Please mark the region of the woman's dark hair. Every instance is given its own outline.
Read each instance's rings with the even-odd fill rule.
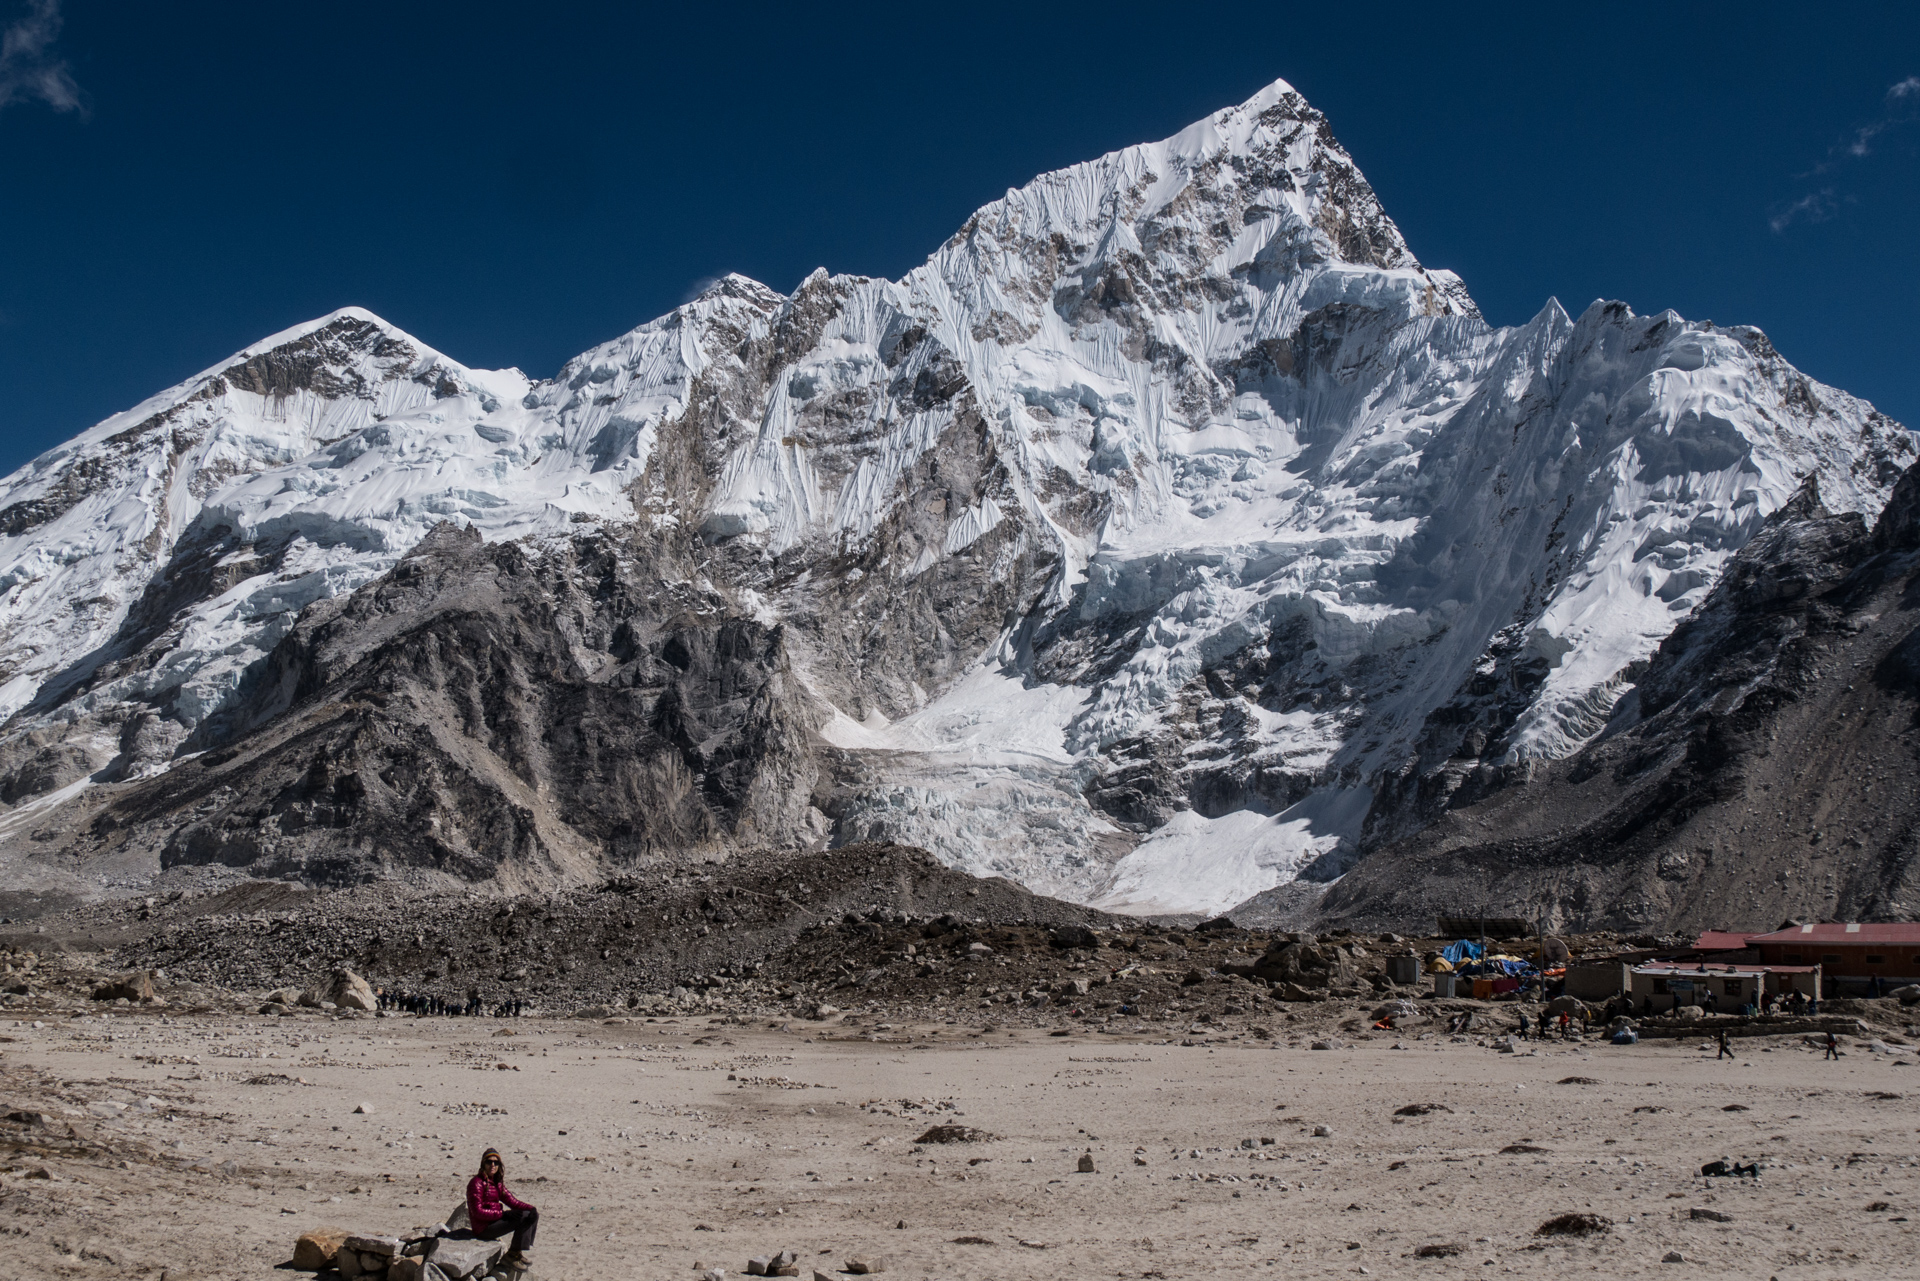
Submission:
[[[499,1152],[495,1149],[488,1148],[483,1154],[478,1172],[480,1176],[485,1177],[487,1165],[491,1161],[499,1164],[499,1173],[493,1178],[498,1182],[504,1182],[504,1162]]]

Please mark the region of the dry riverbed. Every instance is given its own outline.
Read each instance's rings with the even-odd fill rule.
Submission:
[[[1537,1046],[1505,1055],[1484,1041],[1405,1031],[1315,1051],[1303,1036],[1072,1032],[940,1023],[811,1023],[184,1016],[131,1012],[0,1023],[5,1147],[0,1186],[0,1278],[279,1278],[297,1233],[321,1225],[400,1235],[443,1219],[488,1144],[503,1149],[512,1186],[542,1210],[537,1277],[693,1277],[696,1263],[740,1273],[749,1257],[790,1247],[822,1271],[867,1254],[900,1279],[1061,1275],[1137,1278],[1231,1275],[1881,1277],[1911,1270],[1920,1187],[1920,1070],[1857,1046],[1837,1064],[1791,1038],[1748,1038],[1728,1064],[1692,1041]],[[1601,1216],[1612,1225],[1589,1235],[1537,1235],[1542,1222],[1568,1213]],[[1719,1157],[1761,1163],[1757,1180],[1699,1177],[1700,1164]],[[915,1142],[940,1122],[977,1128],[996,1137],[971,1144]]]

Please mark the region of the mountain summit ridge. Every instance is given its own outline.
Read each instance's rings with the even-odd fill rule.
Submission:
[[[1422,267],[1325,120],[1283,81],[1158,143],[1139,144],[1035,179],[973,215],[900,281],[811,273],[790,295],[726,275],[671,312],[570,360],[552,380],[468,368],[360,308],[345,308],[247,348],[0,480],[0,865],[46,893],[84,894],[212,869],[311,877],[560,877],[634,860],[871,839],[921,844],[955,866],[1126,910],[1219,910],[1290,880],[1334,876],[1375,845],[1420,829],[1461,785],[1568,755],[1602,728],[1664,638],[1707,596],[1722,567],[1810,475],[1828,504],[1871,519],[1915,451],[1904,429],[1786,364],[1757,330],[1639,316],[1617,302],[1571,315],[1551,300],[1527,325],[1486,324],[1454,273]],[[418,645],[445,628],[466,636],[493,664],[421,664],[400,649],[362,652],[326,620],[424,598],[396,576],[440,581]],[[621,785],[619,813],[584,814],[579,770],[613,768],[610,743],[650,762]],[[397,778],[431,758],[440,796],[299,757],[358,750]],[[610,708],[645,730],[600,738],[578,727],[570,747],[526,717],[611,716]],[[427,537],[441,525],[524,549],[481,555]],[[384,737],[440,726],[396,767]],[[324,808],[304,778],[361,780]],[[453,811],[526,813],[468,832]],[[347,697],[380,670],[374,711]]]

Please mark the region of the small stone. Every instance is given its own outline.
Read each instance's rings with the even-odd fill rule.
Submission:
[[[302,1234],[296,1239],[291,1266],[294,1270],[316,1272],[332,1266],[339,1251],[351,1234],[345,1228],[321,1227]]]
[[[769,1274],[769,1269],[772,1265],[772,1259],[767,1256],[756,1256],[748,1260],[745,1269],[747,1275],[754,1276],[765,1276]]]
[[[505,1249],[505,1243],[480,1240],[456,1240],[449,1238],[438,1238],[427,1260],[453,1281],[472,1276],[483,1276],[494,1261],[498,1259]]]
[[[1322,1138],[1331,1137],[1332,1133],[1330,1126],[1323,1124],[1316,1124],[1312,1129],[1312,1136]]]
[[[1090,1153],[1083,1153],[1078,1160],[1077,1169],[1078,1173],[1095,1173],[1094,1159]]]
[[[724,1281],[726,1274],[725,1270],[720,1268],[709,1268],[702,1275],[704,1281]]]
[[[390,1259],[400,1254],[403,1243],[400,1238],[383,1235],[352,1235],[345,1240],[343,1246],[365,1255],[373,1255],[381,1258]]]
[[[1662,1263],[1685,1263],[1685,1258],[1679,1251],[1669,1251],[1663,1256]]]
[[[353,1114],[371,1115],[374,1111],[373,1105],[365,1102],[362,1102],[353,1109]]]
[[[857,1256],[848,1260],[843,1267],[844,1272],[855,1275],[868,1275],[885,1271],[884,1261],[876,1256]]]
[[[812,1281],[841,1281],[841,1279],[835,1274],[816,1268],[812,1270]]]
[[[967,1126],[943,1123],[931,1127],[913,1141],[918,1144],[935,1144],[983,1142],[992,1140],[994,1136],[988,1132]]]
[[[99,1001],[126,1000],[130,1002],[152,1002],[155,998],[152,973],[145,971],[134,971],[119,976],[97,988],[91,993],[91,999]]]

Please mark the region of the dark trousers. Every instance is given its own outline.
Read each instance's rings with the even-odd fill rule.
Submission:
[[[513,1234],[510,1251],[516,1253],[524,1253],[533,1247],[538,1224],[538,1210],[530,1207],[523,1210],[515,1209],[509,1210],[489,1228],[476,1234],[482,1239],[495,1240],[509,1232]]]

